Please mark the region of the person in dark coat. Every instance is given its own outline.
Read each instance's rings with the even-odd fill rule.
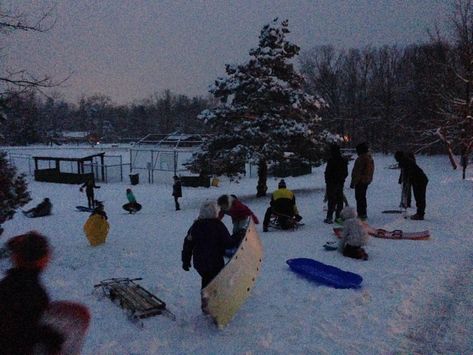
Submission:
[[[94,188],[100,188],[100,186],[96,186],[93,178],[89,178],[80,188],[80,191],[83,192],[84,187],[85,189],[88,202],[88,208],[92,208],[96,207],[96,203],[94,195]]]
[[[357,206],[357,214],[360,219],[365,220],[367,219],[367,202],[366,195],[368,186],[372,181],[375,167],[373,159],[369,151],[368,143],[364,142],[356,145],[356,151],[358,156],[355,162],[352,170],[350,188],[355,189],[355,197]]]
[[[182,187],[181,182],[178,176],[174,176],[173,179],[174,179],[172,196],[174,197],[176,211],[181,209],[180,208],[180,207],[178,199],[181,197],[182,197]]]
[[[399,207],[405,209],[411,207],[412,187],[409,177],[405,169],[400,167],[400,174],[398,182],[402,186],[401,191],[401,201]],[[414,161],[415,163],[415,155],[411,152],[400,152],[406,155],[406,157]]]
[[[191,264],[191,259],[193,259],[193,266],[202,278],[201,288],[205,288],[220,271],[225,265],[224,258],[225,250],[237,246],[240,241],[236,238],[232,238],[228,230],[222,221],[218,217],[219,209],[216,202],[204,202],[200,208],[199,216],[190,228],[184,240],[182,255],[182,267],[185,271],[189,271]]]
[[[104,209],[104,207],[103,203],[98,203],[97,205],[92,212],[90,216],[96,215],[100,215],[101,216],[106,220],[108,220],[108,217]]]
[[[395,154],[395,159],[398,163],[400,168],[406,172],[407,177],[412,185],[414,197],[416,201],[417,212],[409,218],[415,220],[422,220],[424,219],[426,204],[426,188],[428,183],[428,179],[422,169],[417,165],[415,161],[409,158],[405,153],[401,151],[397,151]]]
[[[50,201],[49,198],[45,198],[42,202],[35,207],[29,210],[22,212],[28,217],[39,217],[51,215],[52,205]]]
[[[0,353],[9,355],[18,354],[32,354],[35,348],[45,348],[48,354],[59,352],[64,337],[46,325],[41,325],[40,320],[42,315],[49,305],[49,298],[40,281],[40,275],[49,262],[50,252],[46,237],[33,231],[12,238],[7,242],[14,268],[8,270],[6,277],[0,281]]]
[[[330,157],[327,161],[325,172],[326,194],[327,195],[328,207],[327,214],[324,222],[329,224],[333,223],[333,213],[335,212],[336,221],[340,219],[340,213],[344,206],[344,194],[343,192],[345,179],[348,175],[348,162],[341,154],[339,145],[333,144],[330,147]]]

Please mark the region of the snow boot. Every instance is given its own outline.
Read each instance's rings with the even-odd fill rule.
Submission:
[[[416,214],[413,215],[409,218],[412,220],[424,220],[424,216],[420,215],[416,213]]]
[[[327,224],[333,224],[333,220],[330,218],[325,218],[323,222]]]

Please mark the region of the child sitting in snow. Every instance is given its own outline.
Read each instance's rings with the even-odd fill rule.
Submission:
[[[140,210],[142,206],[138,203],[131,189],[127,187],[126,191],[126,195],[128,202],[129,203],[124,204],[122,207],[131,214],[135,213]]]
[[[368,259],[368,255],[362,246],[366,245],[369,235],[361,220],[357,218],[356,210],[352,207],[347,206],[343,209],[340,215],[343,220],[343,229],[342,236],[339,243],[339,249],[343,254],[344,256],[353,258],[366,260]]]

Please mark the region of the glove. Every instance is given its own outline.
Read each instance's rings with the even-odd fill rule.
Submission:
[[[182,267],[184,271],[189,271],[190,269],[190,265],[186,263],[183,263]]]

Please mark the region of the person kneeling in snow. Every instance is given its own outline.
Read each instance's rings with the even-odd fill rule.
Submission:
[[[366,245],[369,237],[369,235],[361,220],[357,218],[356,210],[352,207],[347,206],[343,209],[340,215],[343,220],[343,229],[342,236],[339,243],[339,249],[343,254],[344,256],[353,258],[366,260],[368,259],[368,255],[362,246]]]
[[[57,353],[60,349],[63,342],[63,337],[49,326],[40,324],[41,317],[49,305],[49,298],[40,281],[40,275],[49,262],[50,252],[47,238],[36,232],[32,231],[25,234],[11,238],[7,243],[13,265],[12,269],[8,270],[7,276],[0,281],[0,354],[29,354],[36,353],[34,349],[43,348],[48,354]]]
[[[182,255],[182,268],[188,272],[191,265],[191,260],[193,257],[193,264],[202,279],[202,289],[206,287],[225,265],[224,260],[225,249],[234,247],[239,243],[238,239],[232,238],[228,230],[222,221],[218,218],[219,208],[215,202],[205,202],[201,205],[198,218],[190,228],[184,240]]]

